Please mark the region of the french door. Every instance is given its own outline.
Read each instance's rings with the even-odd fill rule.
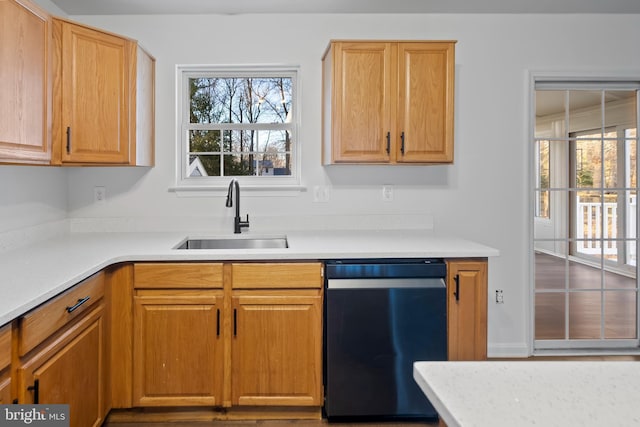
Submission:
[[[533,194],[535,210],[533,246],[534,272],[533,306],[534,314],[534,349],[638,348],[638,287],[636,257],[638,245],[637,224],[637,160],[638,84],[634,82],[537,82],[535,88],[535,129],[533,137],[535,174]]]

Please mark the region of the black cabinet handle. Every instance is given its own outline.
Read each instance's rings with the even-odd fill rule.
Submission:
[[[403,131],[401,134],[401,152],[403,156],[405,153],[405,134]]]
[[[237,309],[234,309],[233,314],[233,335],[236,336],[237,336]]]
[[[33,404],[39,404],[39,381],[37,378],[34,382],[33,386],[26,387],[28,391],[33,391]]]
[[[68,154],[70,154],[71,148],[71,128],[69,127],[68,126],[66,132],[67,136],[66,149]]]
[[[217,309],[217,320],[216,335],[219,336],[220,336],[220,309]]]
[[[386,153],[389,154],[390,154],[390,132],[387,132],[386,139],[387,142],[386,147]]]
[[[66,311],[69,313],[71,313],[74,311],[89,300],[91,296],[87,296],[83,298],[77,300],[77,303],[72,306],[70,306],[66,307]]]
[[[455,292],[454,290],[454,295],[456,299],[456,301],[459,301],[459,289],[460,291],[459,284],[459,275],[455,275],[454,279],[456,287]]]

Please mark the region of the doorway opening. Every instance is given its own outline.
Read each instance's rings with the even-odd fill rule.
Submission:
[[[535,109],[535,124],[532,137],[534,182],[532,194],[534,202],[533,229],[534,287],[533,292],[534,350],[638,348],[638,282],[637,267],[638,233],[637,178],[638,174],[637,153],[638,94],[639,82],[603,81],[542,81],[534,81]]]

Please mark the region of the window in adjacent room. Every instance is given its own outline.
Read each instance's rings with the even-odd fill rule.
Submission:
[[[274,188],[299,185],[300,167],[297,133],[298,114],[297,87],[297,68],[255,67],[203,67],[179,66],[178,70],[179,122],[180,133],[177,172],[177,187],[202,187],[207,188],[225,186],[231,178],[237,178],[243,185]]]
[[[550,163],[549,140],[539,139],[536,144],[536,186],[538,189],[536,193],[535,200],[536,217],[541,218],[549,218],[550,214],[550,193],[549,189],[550,179]]]

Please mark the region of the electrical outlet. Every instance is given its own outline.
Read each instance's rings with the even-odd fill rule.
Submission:
[[[392,185],[384,185],[382,188],[382,197],[383,201],[393,201],[394,197],[394,189]]]
[[[329,201],[330,197],[330,187],[328,186],[315,186],[314,189],[313,198],[314,202],[318,202],[325,203]]]
[[[497,305],[498,304],[503,304],[504,302],[503,290],[499,289],[495,291],[496,295],[495,297]]]
[[[94,202],[97,204],[105,204],[106,202],[106,188],[103,186],[98,186],[94,187]]]

